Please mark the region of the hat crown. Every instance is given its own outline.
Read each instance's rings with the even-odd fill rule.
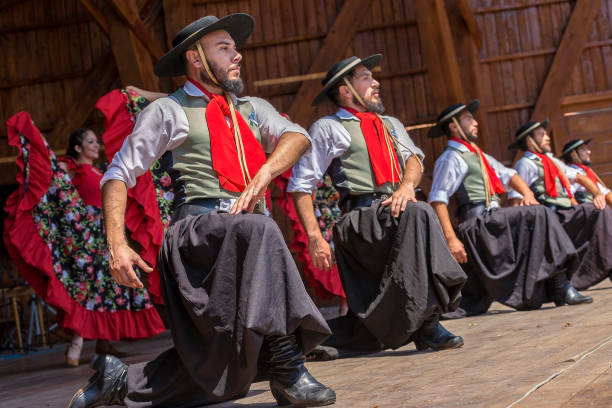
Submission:
[[[528,129],[532,127],[538,123],[530,121],[522,125],[515,133],[515,137],[518,137]]]
[[[208,15],[201,18],[189,24],[178,32],[174,37],[172,43],[173,47],[177,46],[195,32],[218,21],[219,20],[216,16],[212,15]]]
[[[355,55],[350,57],[342,60],[336,63],[330,68],[325,77],[322,81],[321,83],[325,86],[333,77],[345,67],[354,61],[358,59]]]
[[[458,103],[453,105],[452,105],[442,111],[439,115],[437,119],[437,122],[441,124],[444,122],[449,121],[452,117],[452,116],[447,118],[445,117],[454,112],[458,113],[466,109],[466,105],[462,103]]]

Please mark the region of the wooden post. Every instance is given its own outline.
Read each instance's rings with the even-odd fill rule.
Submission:
[[[565,28],[564,33],[545,81],[542,87],[535,107],[531,116],[532,120],[542,120],[548,116],[551,121],[551,126],[555,131],[556,146],[562,146],[569,138],[565,121],[561,112],[561,103],[571,76],[578,63],[585,44],[592,29],[595,18],[601,9],[601,0],[577,0],[573,11]]]
[[[180,30],[192,21],[193,13],[193,8],[190,2],[185,1],[167,0],[163,0],[163,5],[165,24],[167,43],[168,49],[172,48],[172,39]]]
[[[355,34],[358,30],[363,18],[370,7],[372,0],[352,0],[350,1],[345,1],[315,58],[308,72],[310,74],[328,70],[334,63],[341,59],[347,46],[352,42]],[[312,101],[321,88],[320,84],[314,80],[303,81],[298,91],[292,104],[288,110],[288,114],[293,121],[307,127],[313,119],[314,110],[311,106]]]
[[[458,62],[454,47],[453,39],[450,29],[450,25],[443,0],[415,0],[414,6],[424,60],[427,67],[433,93],[435,106],[437,111],[441,110],[450,105],[464,100],[464,94]]]

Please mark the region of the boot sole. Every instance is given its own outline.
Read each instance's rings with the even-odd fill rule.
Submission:
[[[429,349],[431,349],[435,351],[439,351],[443,350],[460,348],[464,346],[464,342],[462,339],[461,342],[455,345],[448,347],[433,347],[419,341],[415,341],[415,346],[418,351],[423,351]]]
[[[333,405],[336,401],[336,397],[331,398],[327,400],[319,402],[313,402],[293,403],[283,395],[276,390],[271,389],[271,392],[277,402],[278,406],[283,406],[306,407],[315,407]]]
[[[90,367],[96,371],[89,380],[80,387],[73,395],[67,407],[70,408],[77,397],[78,397],[83,393],[85,388],[90,384],[95,381],[100,374],[99,373],[97,368],[100,363],[98,363],[102,360],[98,354],[96,354],[90,363]]]

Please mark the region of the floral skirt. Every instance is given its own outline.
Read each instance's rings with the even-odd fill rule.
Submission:
[[[17,159],[18,173],[18,189],[7,199],[4,238],[8,251],[24,277],[44,300],[60,310],[60,324],[86,338],[112,340],[146,338],[162,332],[166,329],[152,303],[147,289],[134,289],[118,285],[110,275],[101,208],[85,205],[80,198],[68,175],[59,168],[57,158],[26,112],[20,112],[7,121],[10,144],[18,147],[20,151]]]

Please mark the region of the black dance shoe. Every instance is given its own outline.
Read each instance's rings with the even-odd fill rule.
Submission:
[[[435,350],[458,348],[463,346],[464,342],[461,336],[457,336],[445,329],[439,322],[439,315],[435,314],[426,320],[421,327],[415,334],[413,338],[417,350],[424,350],[428,348]]]
[[[336,399],[335,392],[317,381],[308,371],[304,365],[305,357],[294,335],[287,336],[267,336],[265,345],[266,361],[269,367],[270,388],[273,395],[279,405],[292,405],[298,407],[312,407],[329,405],[335,403]]]
[[[90,365],[96,372],[85,386],[81,387],[73,396],[69,404],[68,408],[90,408],[108,405],[124,405],[124,400],[127,390],[127,365],[122,362],[114,356],[96,354]]]
[[[585,296],[579,293],[569,282],[565,273],[561,272],[549,279],[550,284],[553,290],[553,299],[556,306],[562,306],[566,304],[573,305],[592,303],[594,299],[590,296]]]

